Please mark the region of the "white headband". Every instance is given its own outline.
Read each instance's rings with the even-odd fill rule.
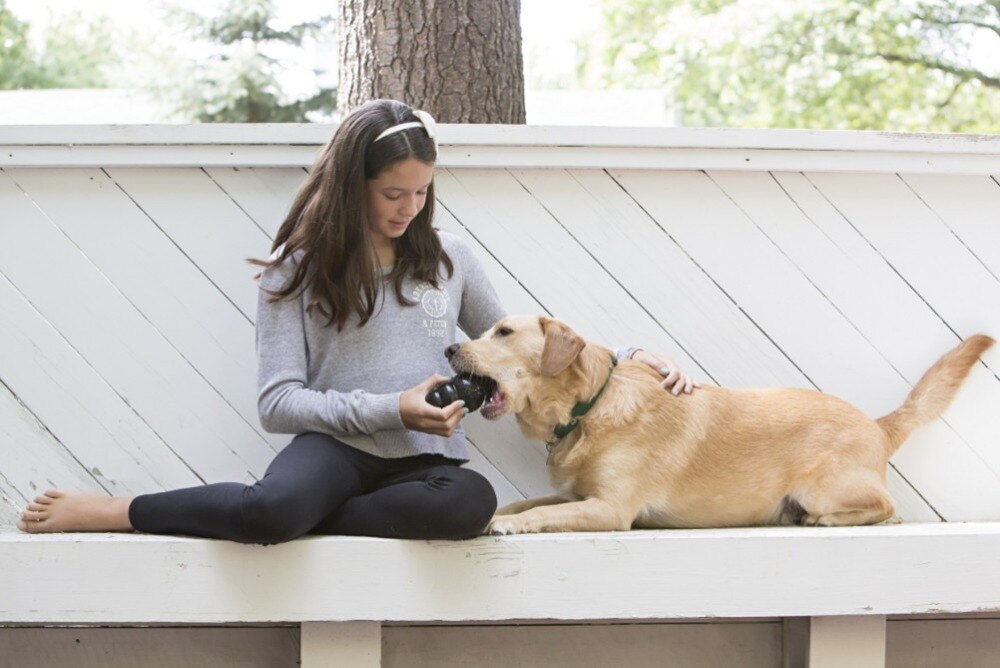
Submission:
[[[375,138],[375,142],[387,136],[406,129],[418,127],[424,127],[429,137],[433,140],[436,152],[438,147],[436,137],[436,123],[428,112],[421,110],[413,110],[413,114],[419,119],[419,122],[406,122],[390,127]]]

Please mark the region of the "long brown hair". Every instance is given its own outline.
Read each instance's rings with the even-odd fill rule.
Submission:
[[[419,120],[410,107],[396,100],[378,99],[363,104],[345,118],[313,164],[273,242],[271,254],[284,245],[282,252],[271,260],[245,258],[249,263],[267,268],[279,265],[288,257],[300,250],[304,251],[293,279],[283,290],[273,291],[260,287],[271,295],[270,304],[295,292],[303,282],[312,289],[312,298],[306,309],[310,316],[315,308],[341,331],[351,312],[357,312],[362,327],[371,318],[382,288],[368,222],[366,181],[376,178],[383,169],[411,157],[433,166],[437,156],[435,144],[422,126],[397,131],[375,142],[375,138],[385,130],[397,124]],[[408,274],[437,286],[437,268],[443,262],[450,278],[455,269],[433,226],[434,190],[433,181],[428,188],[425,206],[412,220],[404,234],[395,241],[396,258],[390,275],[399,304],[410,306],[418,302],[406,300],[402,293],[402,281]]]

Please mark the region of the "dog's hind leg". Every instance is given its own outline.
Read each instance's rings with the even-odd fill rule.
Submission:
[[[841,526],[874,524],[891,518],[895,510],[894,503],[886,488],[884,481],[873,471],[863,470],[825,477],[821,483],[812,488],[798,500],[806,510],[805,515],[801,519],[802,524],[808,526]]]

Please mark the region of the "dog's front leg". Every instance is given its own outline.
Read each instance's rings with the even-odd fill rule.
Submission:
[[[543,532],[629,530],[635,514],[595,497],[580,501],[568,502],[557,505],[535,507],[520,513],[512,515],[495,516],[487,528],[485,533],[497,535]]]
[[[570,500],[557,494],[548,496],[518,501],[507,505],[501,508],[495,512],[495,516],[517,514],[538,506],[554,505],[568,502]]]

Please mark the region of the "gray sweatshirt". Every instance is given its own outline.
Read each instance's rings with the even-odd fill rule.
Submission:
[[[399,306],[390,281],[383,279],[383,291],[372,318],[359,330],[357,313],[350,313],[341,332],[314,308],[311,319],[305,310],[312,293],[308,287],[272,304],[265,290],[259,290],[256,325],[256,351],[258,362],[258,406],[261,425],[267,432],[297,434],[311,431],[326,433],[360,450],[380,457],[395,458],[434,452],[468,462],[468,451],[461,423],[450,438],[406,429],[399,410],[400,394],[436,373],[449,377],[454,375],[444,354],[445,348],[456,341],[456,325],[474,340],[506,314],[479,261],[463,240],[453,233],[438,230],[442,246],[456,267],[451,279],[440,278],[445,268],[439,268],[439,290],[429,283],[406,278],[403,282],[404,295],[419,304],[407,307]],[[259,286],[277,291],[289,282],[304,251],[298,251],[277,267],[263,271]],[[638,348],[617,348],[619,358],[630,357]],[[381,269],[384,278],[391,269]]]

